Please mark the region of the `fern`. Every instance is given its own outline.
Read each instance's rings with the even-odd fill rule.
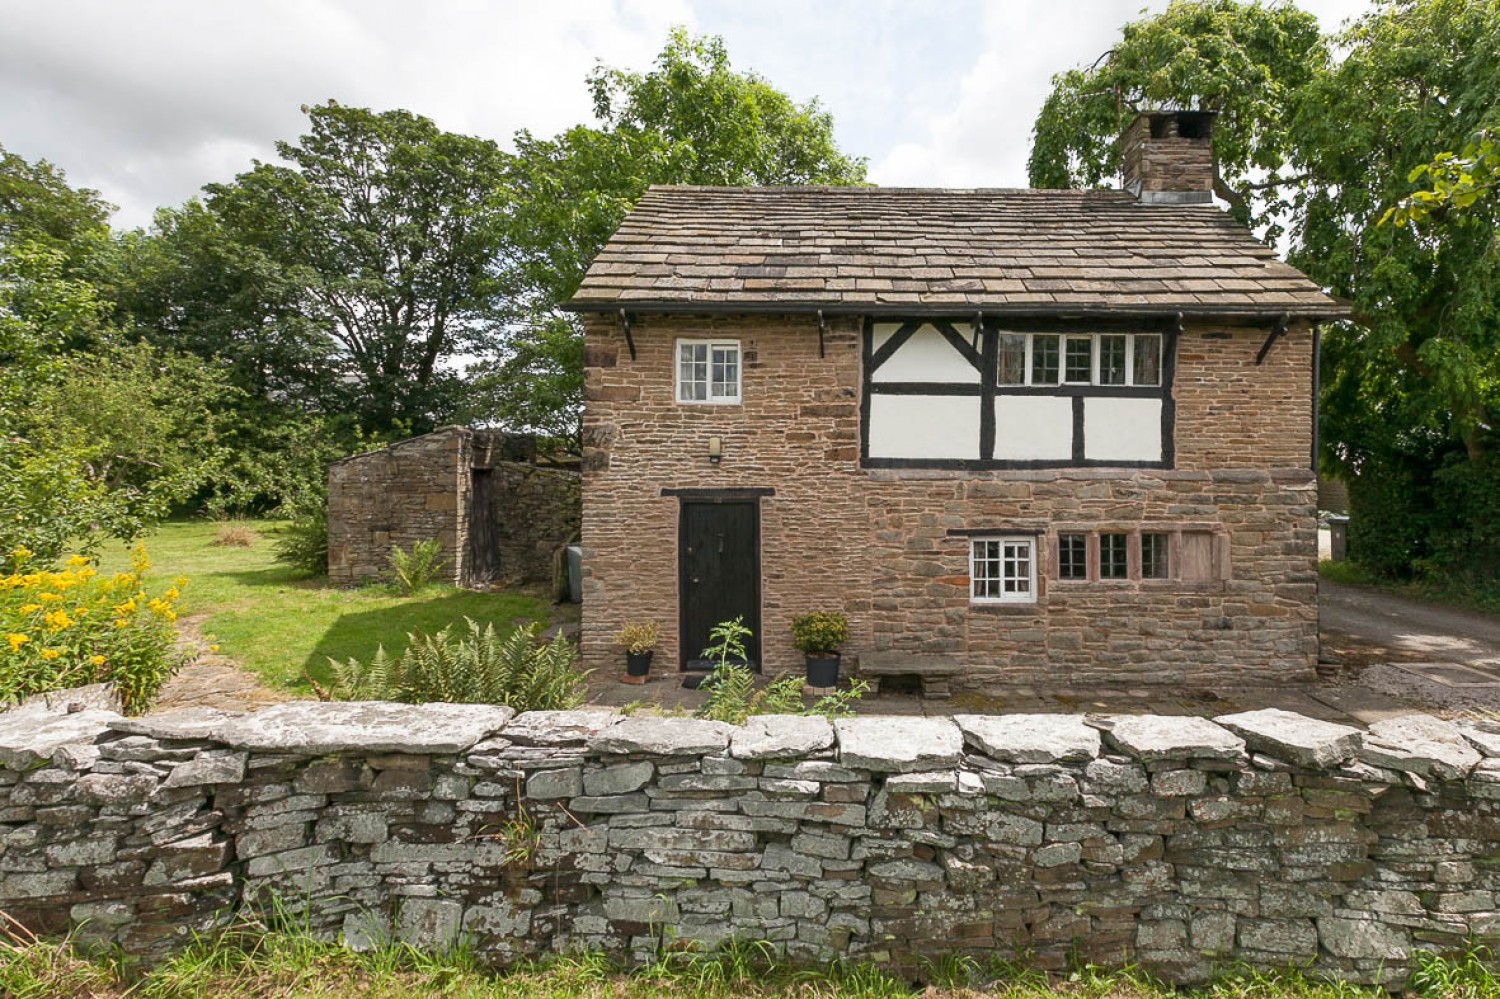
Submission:
[[[793,675],[773,681],[753,699],[751,713],[764,714],[801,714],[804,710],[802,694],[803,678]]]
[[[433,539],[414,543],[409,552],[403,552],[399,546],[393,545],[388,558],[395,586],[401,592],[407,595],[415,594],[431,583],[445,564],[441,557],[442,547],[439,541]]]
[[[391,660],[382,647],[368,664],[352,659],[342,665],[330,659],[334,678],[333,695],[346,700],[390,700],[406,702],[484,703],[511,706],[518,711],[567,708],[582,702],[587,671],[578,671],[573,647],[560,635],[545,645],[538,642],[539,625],[531,623],[499,637],[492,623],[483,627],[466,617],[467,634],[454,637],[452,625],[432,635],[409,634],[410,645],[400,657]]]

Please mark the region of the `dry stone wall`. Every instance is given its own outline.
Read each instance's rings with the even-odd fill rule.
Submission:
[[[849,958],[909,966],[944,950],[977,956],[1026,954],[1049,969],[1079,958],[1112,965],[1132,960],[1179,981],[1196,982],[1235,962],[1273,969],[1295,964],[1360,982],[1400,982],[1416,949],[1450,950],[1500,938],[1500,734],[1416,715],[1378,723],[1368,733],[1271,709],[1207,719],[1038,715],[825,719],[785,716],[752,718],[745,726],[581,711],[521,714],[489,706],[292,703],[246,715],[198,710],[131,720],[90,707],[66,714],[35,707],[0,715],[0,908],[30,926],[156,958],[274,894],[319,932],[361,948],[391,936],[429,947],[466,937],[494,963],[557,950],[592,949],[642,961],[664,943],[713,945],[730,937],[765,940],[794,963]]]

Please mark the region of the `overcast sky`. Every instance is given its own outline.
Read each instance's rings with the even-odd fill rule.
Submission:
[[[64,168],[72,184],[96,188],[119,207],[116,226],[145,226],[156,206],[182,203],[207,182],[229,179],[256,158],[272,158],[274,140],[297,137],[305,122],[298,107],[327,100],[379,109],[404,108],[431,117],[444,129],[492,137],[506,146],[518,128],[546,136],[591,118],[584,78],[595,63],[647,69],[673,24],[724,36],[735,68],[756,70],[800,101],[817,96],[834,115],[841,148],[869,159],[871,180],[884,185],[1025,186],[1030,125],[1056,71],[1092,62],[1116,40],[1120,25],[1165,0],[742,0],[238,0],[0,0],[0,145],[29,159],[45,158]],[[1330,30],[1368,8],[1368,0],[1300,0]]]

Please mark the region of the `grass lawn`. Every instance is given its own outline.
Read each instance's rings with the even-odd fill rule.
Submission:
[[[435,585],[415,596],[399,596],[382,585],[340,590],[273,561],[277,523],[268,521],[243,522],[258,537],[249,548],[214,546],[218,525],[206,521],[169,522],[145,540],[157,582],[187,576],[180,613],[196,621],[206,641],[218,643],[220,652],[260,675],[267,685],[297,693],[311,693],[304,669],[322,684],[329,679],[328,659],[369,658],[382,643],[391,652],[405,648],[409,631],[431,632],[469,617],[504,629],[523,620],[547,621],[549,606],[543,599],[523,593],[478,593]],[[127,564],[128,550],[118,546],[102,552],[102,568],[112,570]]]
[[[359,954],[298,932],[265,933],[253,930],[215,941],[202,941],[138,979],[115,962],[91,962],[64,946],[21,938],[10,944],[0,934],[0,994],[25,999],[62,996],[159,999],[182,997],[320,997],[324,999],[404,999],[437,995],[462,999],[560,999],[571,996],[604,999],[761,999],[784,997],[803,999],[1002,999],[1388,999],[1381,989],[1310,980],[1294,972],[1266,974],[1245,971],[1200,989],[1174,989],[1137,973],[1081,968],[1061,979],[999,961],[987,968],[969,958],[949,959],[898,975],[872,965],[854,964],[799,971],[766,961],[766,950],[755,944],[728,946],[712,954],[672,953],[643,968],[623,973],[598,954],[581,954],[500,973],[488,971],[465,949],[430,955],[397,944]],[[1416,999],[1474,999],[1496,996],[1500,988],[1485,951],[1450,960],[1420,958],[1404,993]]]

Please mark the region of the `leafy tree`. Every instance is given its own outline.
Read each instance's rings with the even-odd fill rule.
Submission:
[[[1394,572],[1454,561],[1500,563],[1500,538],[1478,539],[1461,529],[1477,509],[1464,501],[1500,484],[1490,453],[1500,396],[1500,276],[1494,199],[1477,198],[1468,211],[1434,214],[1421,229],[1378,224],[1388,211],[1409,196],[1437,152],[1462,148],[1467,138],[1500,122],[1500,0],[1389,0],[1332,39],[1318,37],[1312,18],[1294,8],[1178,0],[1161,14],[1125,26],[1120,44],[1092,67],[1060,74],[1038,119],[1031,165],[1033,183],[1049,187],[1098,182],[1116,167],[1114,138],[1136,106],[1175,106],[1216,110],[1215,143],[1221,182],[1216,189],[1242,216],[1265,227],[1268,238],[1285,239],[1291,260],[1332,292],[1351,300],[1359,323],[1336,325],[1324,339],[1324,466],[1350,478],[1356,519],[1350,545],[1358,555]]]
[[[1408,176],[1408,181],[1415,182],[1427,177],[1431,184],[1430,189],[1418,190],[1387,211],[1381,222],[1394,221],[1398,224],[1416,224],[1447,208],[1464,211],[1500,193],[1500,134],[1485,128],[1474,134],[1460,152],[1446,151],[1438,153],[1430,162],[1418,165]]]
[[[252,250],[246,266],[232,272],[236,280],[252,281],[237,323],[250,339],[236,345],[253,358],[259,330],[243,320],[270,312],[276,320],[272,335],[284,361],[305,376],[311,330],[326,339],[318,364],[345,391],[339,400],[358,413],[365,428],[382,432],[404,422],[421,431],[444,418],[453,406],[459,383],[451,366],[457,355],[485,347],[496,291],[492,265],[500,249],[498,190],[502,176],[503,155],[492,141],[443,132],[429,119],[403,111],[375,112],[331,103],[307,109],[310,130],[295,143],[278,142],[278,154],[291,165],[260,163],[228,184],[208,185],[206,206],[233,247]],[[211,226],[201,223],[207,251],[221,245]]]
[[[1297,143],[1291,127],[1303,102],[1304,88],[1330,65],[1329,50],[1313,16],[1290,5],[1265,6],[1233,0],[1174,0],[1162,14],[1124,25],[1120,42],[1091,66],[1059,73],[1033,127],[1034,142],[1028,165],[1032,185],[1044,188],[1096,186],[1119,171],[1117,138],[1139,109],[1173,107],[1216,112],[1214,147],[1218,170],[1215,191],[1241,218],[1268,225],[1284,207],[1283,193],[1296,182]]]
[[[33,168],[13,156],[4,163],[5,176],[37,179],[4,205],[0,243],[0,511],[0,550],[27,549],[46,562],[72,546],[92,547],[106,537],[131,538],[195,490],[216,456],[212,434],[224,401],[222,379],[195,358],[126,343],[107,319],[112,307],[79,272],[79,262],[98,263],[103,257],[88,255],[108,244],[100,213],[89,193],[70,190],[61,174],[42,164]]]
[[[66,271],[71,277],[81,270],[89,270],[97,257],[106,251],[109,237],[108,220],[115,208],[101,199],[97,191],[69,187],[62,171],[44,160],[31,163],[0,146],[0,243],[15,245],[25,242],[63,253]]]

